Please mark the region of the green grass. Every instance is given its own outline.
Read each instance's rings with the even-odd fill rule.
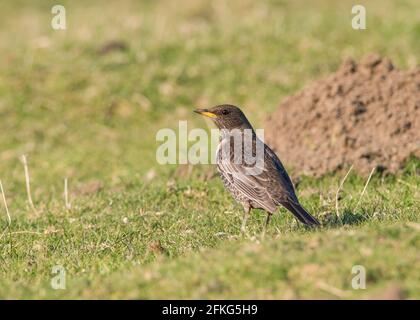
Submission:
[[[346,56],[358,57],[373,51],[390,57],[399,68],[418,65],[420,28],[416,1],[389,2],[367,1],[367,31],[351,30],[351,1],[316,1],[221,2],[186,1],[181,6],[169,1],[122,2],[114,5],[92,0],[87,4],[64,1],[67,12],[67,31],[55,31],[50,28],[52,2],[2,1],[0,11],[0,173],[12,217],[12,224],[8,229],[5,212],[0,205],[0,298],[370,298],[392,286],[399,287],[407,298],[420,298],[419,231],[420,226],[418,160],[412,159],[400,175],[384,177],[374,175],[363,198],[358,202],[366,180],[351,173],[340,194],[339,209],[343,224],[336,217],[335,193],[344,174],[340,173],[319,179],[304,178],[297,189],[302,203],[324,223],[322,230],[308,230],[297,224],[290,214],[282,211],[272,219],[265,242],[258,241],[265,213],[255,210],[248,224],[249,238],[240,235],[241,209],[224,190],[219,179],[202,180],[200,175],[212,169],[206,166],[195,167],[191,176],[179,177],[174,166],[159,166],[155,159],[157,129],[168,127],[177,128],[177,120],[188,120],[189,127],[206,127],[205,123],[190,112],[194,107],[229,102],[243,106],[250,119],[257,127],[282,99],[335,69]],[[33,213],[27,203],[23,168],[19,158],[22,153],[28,156],[33,198],[38,214]],[[54,265],[63,265],[67,273],[66,290],[52,290],[50,283]],[[367,290],[352,290],[353,265],[364,265],[367,272]],[[114,38],[128,43],[128,50],[98,56],[98,48]],[[69,178],[71,210],[64,209],[63,180]]]

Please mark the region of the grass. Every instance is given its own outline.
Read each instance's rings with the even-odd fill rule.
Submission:
[[[170,1],[124,1],[119,5],[92,1],[87,4],[63,1],[67,14],[67,31],[55,31],[50,28],[52,2],[4,1],[0,4],[0,69],[0,176],[11,217],[10,228],[4,208],[0,205],[0,298],[373,298],[396,286],[406,298],[420,298],[419,231],[420,226],[418,160],[412,159],[398,176],[373,175],[361,199],[366,180],[350,172],[339,193],[338,209],[343,223],[336,217],[336,192],[345,173],[332,174],[321,179],[303,178],[297,189],[303,204],[324,223],[322,230],[306,230],[284,211],[273,217],[264,244],[258,240],[265,213],[256,210],[248,222],[249,237],[240,236],[241,208],[235,204],[217,179],[202,179],[202,173],[212,170],[207,166],[195,167],[191,175],[179,176],[181,171],[173,166],[159,166],[155,159],[157,129],[168,127],[177,128],[177,120],[187,120],[190,127],[205,127],[205,123],[190,112],[194,107],[229,102],[243,106],[251,121],[258,126],[283,98],[335,69],[345,56],[359,57],[372,51],[389,56],[401,69],[418,65],[420,25],[417,18],[415,1],[391,2],[367,1],[367,31],[351,30],[351,1],[332,2],[314,1],[221,2],[185,1],[182,6]],[[353,265],[364,265],[367,273],[366,290],[352,290]],[[66,290],[53,290],[50,284],[55,264],[66,268]],[[122,40],[129,46],[126,50],[100,55],[97,51],[110,40]],[[19,158],[26,153],[31,181],[31,193],[36,214],[27,200],[24,168]],[[63,193],[67,177],[70,207],[66,206]]]

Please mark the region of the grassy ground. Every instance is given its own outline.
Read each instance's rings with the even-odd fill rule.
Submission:
[[[306,230],[283,211],[273,219],[264,244],[258,238],[265,214],[256,211],[249,222],[249,237],[239,235],[241,210],[224,190],[219,179],[202,180],[199,175],[209,167],[196,168],[191,176],[178,177],[173,166],[159,166],[155,159],[155,134],[160,128],[177,126],[177,120],[188,120],[190,126],[206,127],[205,123],[190,112],[194,107],[229,102],[243,106],[251,121],[258,126],[283,98],[336,68],[345,56],[358,57],[372,51],[388,56],[401,68],[418,65],[420,48],[417,1],[365,1],[368,30],[354,31],[351,27],[351,1],[273,1],[261,2],[237,0],[228,2],[184,1],[180,4],[173,1],[124,1],[113,4],[96,1],[83,2],[63,1],[67,11],[67,31],[53,31],[50,26],[52,2],[2,1],[0,9],[0,174],[13,222],[8,226],[4,209],[0,205],[0,298],[376,298],[389,291],[410,298],[420,298],[420,230],[418,160],[413,159],[401,175],[389,177],[374,175],[363,198],[359,197],[366,181],[353,174],[345,181],[338,206],[342,221],[337,220],[335,194],[343,174],[332,175],[319,180],[304,178],[297,188],[303,204],[325,224],[321,230]],[[28,207],[22,163],[18,159],[23,153],[28,157],[35,211]],[[62,265],[66,271],[66,290],[53,290],[50,285],[54,265]],[[367,275],[366,290],[352,290],[353,265],[364,265]],[[128,49],[101,55],[97,51],[112,39],[126,42]],[[64,208],[63,181],[66,176],[69,182],[71,209]]]

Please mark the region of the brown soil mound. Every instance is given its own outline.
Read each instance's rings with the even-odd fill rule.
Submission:
[[[406,159],[412,154],[420,157],[420,69],[405,71],[395,69],[390,60],[372,54],[365,57],[358,63],[352,60],[345,61],[337,72],[315,83],[297,94],[286,99],[266,121],[265,128],[265,140],[279,155],[285,164],[305,174],[319,176],[328,172],[335,171],[352,164],[358,172],[364,175],[370,172],[374,166],[393,173],[402,167]]]

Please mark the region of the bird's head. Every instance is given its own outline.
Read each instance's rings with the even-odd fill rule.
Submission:
[[[230,130],[240,128],[247,129],[252,127],[243,112],[237,107],[233,105],[226,104],[213,107],[209,109],[197,109],[193,111],[198,113],[213,120],[213,121],[219,129],[226,129]]]

